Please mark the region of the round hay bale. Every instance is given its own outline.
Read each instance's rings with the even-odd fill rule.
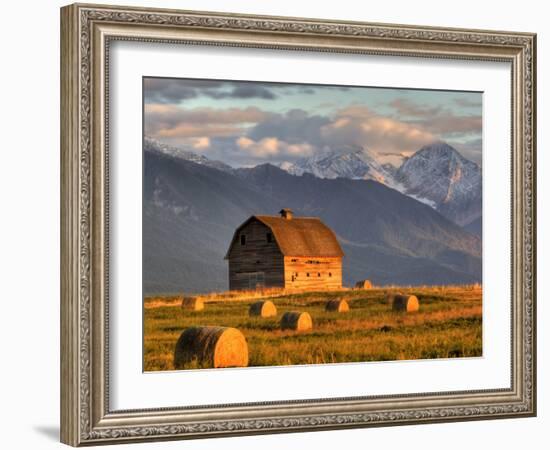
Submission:
[[[196,311],[200,311],[204,309],[204,304],[203,300],[197,297],[183,297],[182,302],[182,308],[186,310]]]
[[[402,294],[397,294],[394,292],[386,292],[385,296],[385,300],[388,305],[393,306],[394,299],[396,295],[400,295]]]
[[[372,288],[372,284],[370,280],[363,280],[356,282],[355,287],[357,289],[370,289]]]
[[[273,302],[268,300],[264,301],[260,301],[252,304],[249,309],[249,315],[252,316],[269,317],[276,316],[277,310]]]
[[[281,330],[289,329],[299,331],[304,331],[312,329],[312,321],[311,316],[306,312],[290,311],[284,313],[281,319]]]
[[[393,300],[393,310],[396,311],[410,312],[414,312],[419,310],[419,302],[417,297],[413,295],[407,295],[395,294]]]
[[[186,365],[195,361],[200,367],[213,368],[238,367],[244,367],[248,366],[248,346],[245,337],[238,329],[229,327],[205,326],[197,326],[185,329],[180,336],[175,346],[174,359],[174,367],[177,369],[185,368]]]
[[[338,299],[334,299],[328,301],[325,306],[325,310],[327,311],[343,313],[341,312],[349,312],[349,305],[347,301],[342,299],[342,300]]]

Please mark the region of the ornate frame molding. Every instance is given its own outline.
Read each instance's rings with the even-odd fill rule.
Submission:
[[[535,263],[536,257],[535,125],[536,39],[535,34],[333,21],[74,4],[61,9],[61,205],[61,286],[62,318],[61,341],[61,440],[73,446],[157,439],[192,438],[297,431],[527,416],[536,415]],[[509,61],[512,67],[512,187],[512,332],[512,386],[508,389],[480,391],[414,394],[398,396],[280,402],[136,411],[111,411],[108,406],[108,209],[108,72],[109,44],[114,40],[128,40],[318,51],[411,56],[417,57]]]

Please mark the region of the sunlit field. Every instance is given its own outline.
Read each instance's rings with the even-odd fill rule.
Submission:
[[[174,370],[174,347],[182,331],[191,326],[222,326],[235,327],[243,333],[248,344],[249,366],[267,366],[443,358],[474,357],[482,356],[482,289],[477,285],[460,286],[391,288],[288,294],[273,292],[230,294],[230,293],[205,296],[205,308],[201,312],[181,309],[181,298],[165,296],[144,298],[144,371]],[[313,329],[306,331],[280,330],[280,320],[283,313],[292,310],[307,311],[313,319]],[[420,303],[419,312],[394,312],[386,299],[388,291],[416,295]],[[277,306],[277,316],[268,318],[248,317],[249,306],[260,298],[270,299]],[[349,313],[325,312],[326,301],[337,298],[347,300],[350,308]],[[198,368],[191,363],[187,368]]]

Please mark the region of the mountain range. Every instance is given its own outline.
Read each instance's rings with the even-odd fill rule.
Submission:
[[[222,163],[218,164],[198,155],[171,151],[168,147],[158,148],[152,140],[144,148],[143,249],[143,280],[145,293],[176,292],[201,292],[227,289],[227,264],[223,258],[235,228],[253,214],[275,214],[283,207],[292,208],[296,215],[319,217],[334,230],[344,250],[344,284],[348,286],[360,279],[367,278],[378,284],[440,284],[477,282],[481,280],[481,243],[480,238],[446,218],[435,209],[381,182],[375,176],[389,174],[387,170],[359,154],[360,160],[370,162],[377,171],[351,177],[321,177],[305,171],[299,176],[268,163],[251,168],[233,169]]]
[[[310,173],[319,178],[333,179],[340,177],[355,179],[368,179],[377,181],[431,206],[447,218],[461,226],[466,226],[481,218],[481,193],[482,183],[480,167],[475,163],[466,159],[454,147],[442,142],[436,142],[422,148],[410,157],[405,159],[398,169],[390,164],[381,164],[377,154],[359,146],[349,146],[321,152],[311,157],[301,159],[294,163],[282,165],[281,168],[294,175]]]
[[[288,165],[282,165],[281,168],[293,175],[301,175],[305,173],[309,173],[319,178],[324,178],[333,179],[338,177],[353,179],[367,179],[374,180],[393,187],[395,183],[392,175],[388,168],[384,168],[377,160],[377,155],[362,147],[349,145],[332,150],[315,153],[312,157],[299,159],[296,163]]]
[[[172,156],[181,159],[193,162],[200,165],[203,165],[224,171],[232,171],[232,167],[220,161],[210,159],[202,155],[173,146],[166,144],[148,136],[144,136],[143,147],[145,152],[156,152]]]

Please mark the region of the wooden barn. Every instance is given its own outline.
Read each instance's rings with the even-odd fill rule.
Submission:
[[[302,290],[320,290],[337,289],[342,287],[342,258],[344,254],[333,231],[317,217],[294,217],[290,209],[282,209],[279,216],[270,216],[258,215],[252,216],[236,229],[225,258],[229,263],[229,290],[244,290],[268,287]]]

